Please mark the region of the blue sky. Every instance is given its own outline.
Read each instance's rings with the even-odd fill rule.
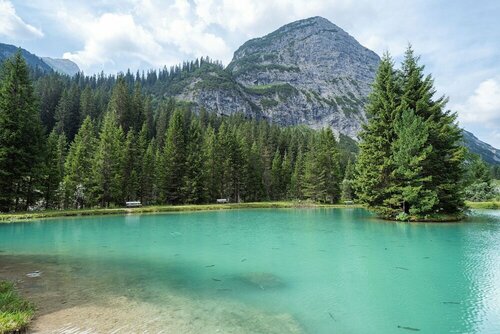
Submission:
[[[38,1],[0,0],[0,42],[21,46],[40,56],[64,57],[73,60],[88,74],[104,71],[110,73],[119,71],[156,68],[207,55],[226,64],[231,60],[233,52],[248,39],[264,35],[291,21],[317,15],[325,17],[351,34],[362,44],[380,54],[388,49],[398,62],[407,44],[411,42],[429,72],[433,74],[438,93],[450,96],[449,109],[458,112],[460,125],[500,149],[500,26],[497,21],[500,16],[500,0],[460,1],[445,0],[385,1],[361,0],[179,0],[164,1],[152,0],[126,0],[118,1],[102,0],[84,1],[66,0]]]

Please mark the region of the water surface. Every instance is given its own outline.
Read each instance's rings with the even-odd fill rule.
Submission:
[[[418,330],[424,333],[500,333],[500,211],[477,211],[468,223],[440,224],[401,224],[379,221],[362,209],[254,209],[242,210],[58,219],[0,225],[0,278],[22,279],[21,286],[41,300],[53,300],[52,304],[45,303],[40,312],[44,314],[85,305],[79,312],[88,312],[91,307],[107,298],[105,309],[140,314],[145,327],[160,328],[164,318],[184,319],[182,331],[246,332],[367,333],[407,333]],[[122,327],[139,319],[129,316],[117,320],[116,329]],[[41,278],[26,278],[25,273],[33,270],[42,270]],[[72,314],[67,314],[67,323],[78,325]],[[94,322],[93,329],[99,331],[105,328]]]

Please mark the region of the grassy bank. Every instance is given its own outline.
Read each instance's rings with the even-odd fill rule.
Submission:
[[[0,281],[0,333],[10,333],[25,330],[34,315],[35,310],[34,305],[20,297],[16,290],[13,283],[4,281]]]
[[[500,209],[500,201],[489,201],[487,202],[466,202],[466,204],[469,208],[476,209]]]
[[[31,212],[27,212],[7,214],[0,214],[0,223],[5,223],[25,220],[29,220],[45,218],[81,216],[107,215],[128,214],[152,213],[169,212],[185,212],[196,211],[221,210],[259,208],[294,208],[309,207],[318,208],[322,207],[327,208],[360,207],[355,205],[342,205],[318,204],[309,202],[283,201],[278,202],[265,202],[243,203],[219,204],[185,205],[178,205],[174,206],[170,205],[160,206],[146,206],[135,208],[101,208],[91,209],[69,210],[54,210]]]

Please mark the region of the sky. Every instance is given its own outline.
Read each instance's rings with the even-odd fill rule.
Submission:
[[[173,65],[202,56],[208,56],[228,64],[235,50],[248,39],[262,36],[290,22],[313,16],[323,16],[349,33],[363,45],[381,55],[388,50],[398,64],[402,55],[409,42],[420,56],[427,73],[433,74],[438,95],[449,96],[448,109],[457,112],[460,125],[491,145],[500,148],[500,23],[500,0],[377,0],[167,0],[103,0],[83,1],[71,0],[31,1],[0,0],[0,42],[20,46],[37,55],[71,59],[87,74],[102,72],[113,73],[130,69],[134,71]]]

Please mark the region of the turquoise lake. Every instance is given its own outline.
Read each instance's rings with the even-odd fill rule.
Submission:
[[[386,222],[376,219],[366,209],[258,209],[139,215],[67,218],[0,225],[0,278],[20,279],[21,288],[48,304],[39,309],[44,315],[83,305],[87,308],[108,298],[104,308],[123,307],[118,313],[134,312],[134,306],[153,310],[171,307],[148,320],[149,311],[142,313],[143,327],[157,333],[168,312],[182,312],[182,316],[169,315],[183,327],[179,332],[188,332],[206,328],[206,332],[278,333],[283,332],[328,333],[409,333],[419,331],[423,333],[500,333],[500,211],[475,211],[467,223],[433,224],[410,224]],[[78,323],[69,316],[66,322],[82,329],[86,319]],[[39,278],[26,278],[26,273],[36,270],[43,272]],[[122,304],[109,302],[110,298],[119,298]],[[93,323],[93,328],[99,333],[99,323]],[[124,317],[137,324],[138,319]],[[127,324],[121,323],[115,326],[126,328]],[[131,306],[124,308],[123,300]],[[108,318],[99,320],[103,325]]]

